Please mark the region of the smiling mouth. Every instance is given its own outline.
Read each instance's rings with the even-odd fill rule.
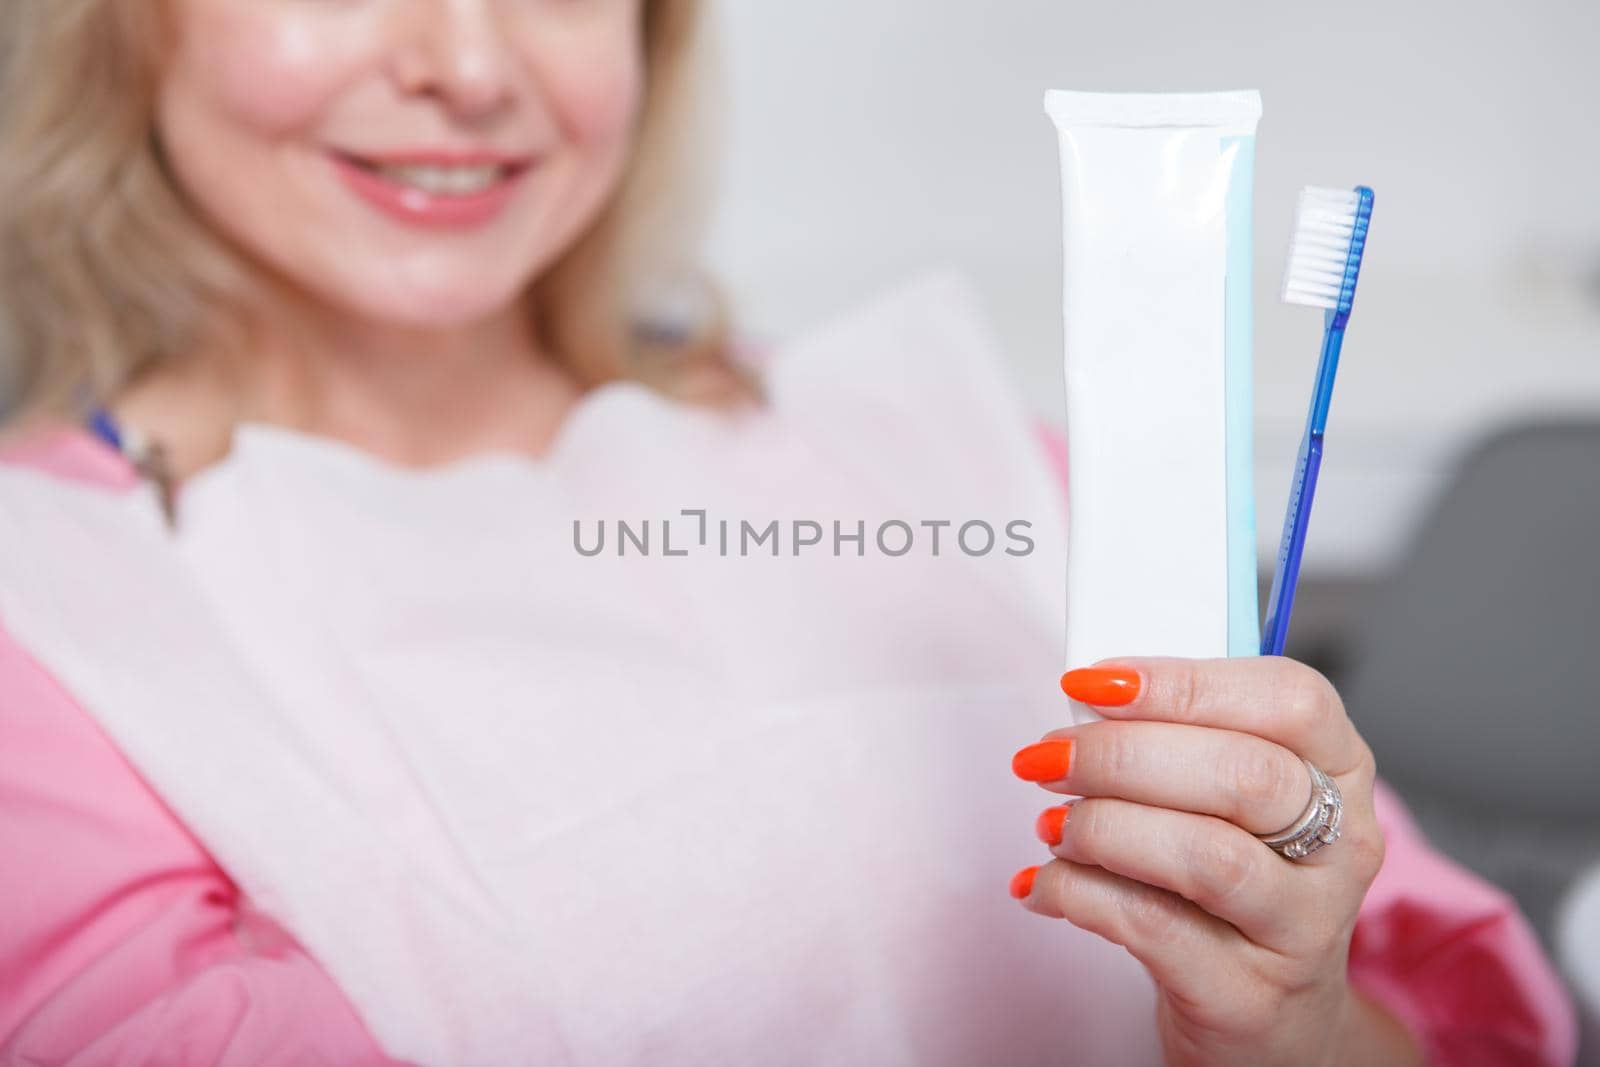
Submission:
[[[389,162],[338,152],[339,159],[399,189],[414,190],[432,197],[469,197],[481,194],[522,174],[531,164],[523,161],[442,163],[438,162]]]

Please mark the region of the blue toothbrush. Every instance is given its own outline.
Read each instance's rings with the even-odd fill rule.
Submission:
[[[1365,186],[1350,190],[1309,187],[1301,192],[1282,296],[1286,302],[1325,309],[1325,332],[1311,403],[1286,512],[1261,646],[1262,655],[1281,655],[1284,650],[1322,456],[1327,419],[1346,327],[1349,321],[1367,237],[1373,203],[1373,191]]]

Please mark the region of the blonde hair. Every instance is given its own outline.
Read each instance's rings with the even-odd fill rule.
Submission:
[[[186,354],[195,344],[238,341],[237,324],[227,318],[262,293],[261,278],[188,205],[162,161],[155,133],[156,91],[171,28],[163,4],[147,0],[2,0],[0,9],[0,311],[0,341],[10,369],[0,388],[14,422],[35,416],[76,417],[148,367]],[[527,298],[547,348],[585,385],[632,377],[687,399],[721,402],[754,392],[753,384],[729,358],[722,306],[707,282],[698,321],[663,324],[642,317],[641,299],[662,276],[703,279],[692,259],[695,211],[682,200],[700,176],[691,168],[703,154],[694,134],[699,68],[695,61],[701,0],[642,0],[645,94],[632,158],[614,196],[590,229],[529,287]]]

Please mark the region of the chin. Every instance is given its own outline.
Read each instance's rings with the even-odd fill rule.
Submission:
[[[460,279],[435,281],[425,285],[399,283],[387,288],[374,288],[370,281],[332,301],[352,314],[377,324],[417,329],[452,329],[470,326],[503,313],[526,293],[528,279],[486,279],[479,277],[464,277]]]

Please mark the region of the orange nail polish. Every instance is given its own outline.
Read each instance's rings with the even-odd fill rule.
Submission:
[[[1043,811],[1036,821],[1036,833],[1040,840],[1052,847],[1060,844],[1063,836],[1063,829],[1070,812],[1070,805],[1059,805]]]
[[[1070,771],[1074,742],[1069,738],[1042,741],[1023,748],[1014,755],[1012,765],[1014,773],[1022,779],[1033,782],[1051,782],[1065,778]]]
[[[1067,696],[1088,705],[1106,707],[1119,707],[1132,703],[1138,696],[1142,685],[1137,671],[1123,667],[1103,668],[1086,668],[1069,671],[1062,676],[1060,684]]]
[[[1037,871],[1039,870],[1039,866],[1028,866],[1015,873],[1010,882],[1009,890],[1012,897],[1020,900],[1026,898],[1031,892]]]

